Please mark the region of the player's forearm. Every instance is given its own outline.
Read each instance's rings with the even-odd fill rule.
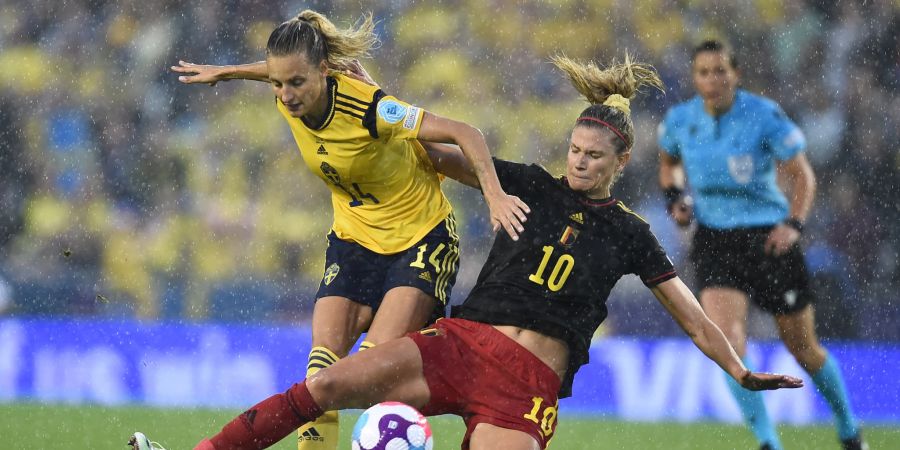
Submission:
[[[477,178],[483,194],[487,197],[499,194],[503,191],[496,173],[491,156],[483,135],[478,129],[465,124],[457,134],[456,142],[460,147],[466,158],[471,165]]]
[[[778,168],[779,183],[787,189],[785,193],[789,200],[789,219],[794,219],[804,222],[811,210],[816,190],[816,180],[812,167],[804,153],[800,153],[791,159],[781,162]]]
[[[269,82],[267,65],[266,61],[259,61],[254,63],[235,65],[226,66],[222,76],[228,79],[242,79]]]
[[[479,181],[470,163],[459,147],[455,146],[424,141],[420,141],[429,157],[433,165],[438,172],[456,180],[461,183],[475,188],[479,188]]]
[[[721,330],[710,319],[706,318],[701,329],[702,331],[691,337],[694,343],[703,353],[717,364],[727,373],[740,383],[742,378],[746,375],[748,369],[743,364],[739,357]]]
[[[811,210],[815,195],[816,187],[815,177],[811,169],[801,171],[798,175],[793,176],[790,185],[790,205],[789,218],[797,219],[801,221],[805,221]]]
[[[695,296],[679,278],[675,277],[660,284],[651,289],[653,293],[692,341],[705,355],[715,362],[730,375],[740,382],[747,370],[721,330],[713,323],[701,308]]]

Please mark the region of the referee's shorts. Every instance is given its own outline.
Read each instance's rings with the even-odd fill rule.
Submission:
[[[802,249],[796,244],[786,253],[779,256],[767,254],[763,247],[773,226],[718,230],[700,225],[694,235],[691,256],[696,268],[699,289],[718,287],[733,288],[747,293],[752,301],[765,311],[774,314],[788,314],[802,310],[813,300],[809,285],[809,279]]]

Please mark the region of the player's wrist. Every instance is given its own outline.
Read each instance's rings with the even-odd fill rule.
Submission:
[[[804,229],[804,225],[803,221],[798,218],[794,217],[790,217],[782,222],[782,224],[792,228],[796,230],[797,232],[802,234]]]
[[[673,185],[666,188],[663,191],[664,196],[666,203],[667,210],[671,210],[676,203],[682,200],[684,193],[683,189]]]

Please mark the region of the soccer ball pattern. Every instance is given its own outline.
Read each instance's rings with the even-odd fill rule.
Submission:
[[[364,411],[355,424],[352,434],[352,450],[431,450],[433,446],[433,440],[430,427],[425,417],[413,407],[399,402],[384,402],[375,405]]]

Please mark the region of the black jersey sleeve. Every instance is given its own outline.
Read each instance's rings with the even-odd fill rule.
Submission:
[[[677,276],[674,266],[655,236],[650,229],[649,224],[638,219],[632,218],[633,230],[632,273],[637,274],[646,286],[652,287]]]
[[[494,165],[501,185],[507,194],[521,196],[523,192],[535,187],[543,177],[552,178],[541,166],[533,164],[527,164],[512,162],[500,159],[494,158]]]

